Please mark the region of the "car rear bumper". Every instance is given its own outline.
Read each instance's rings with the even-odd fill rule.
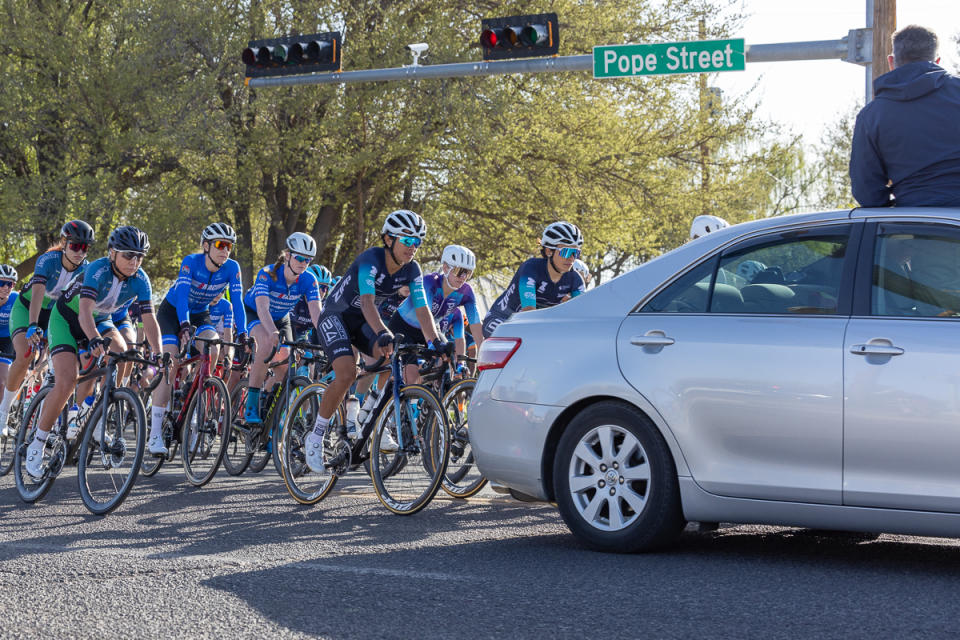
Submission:
[[[540,473],[545,442],[550,428],[563,408],[552,406],[494,400],[490,394],[490,388],[479,384],[474,392],[469,410],[470,420],[470,439],[479,470],[491,481],[543,500],[547,499]]]

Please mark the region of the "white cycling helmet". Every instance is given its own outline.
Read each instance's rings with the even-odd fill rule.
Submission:
[[[314,258],[316,255],[316,243],[310,235],[302,232],[296,232],[287,237],[286,246],[289,251]]]
[[[745,260],[737,266],[737,274],[739,275],[749,282],[753,280],[754,277],[766,269],[766,265],[756,260]]]
[[[202,230],[201,241],[226,240],[236,245],[237,237],[234,228],[225,223],[216,222],[209,225]]]
[[[694,219],[691,227],[690,238],[692,240],[723,228],[730,226],[726,220],[717,216],[709,215],[700,215]]]
[[[572,269],[581,275],[585,283],[588,283],[591,277],[591,274],[586,264],[580,259],[576,259],[573,264]]]
[[[392,212],[386,217],[382,228],[381,235],[400,236],[408,236],[417,237],[424,241],[426,234],[426,223],[420,215],[412,211],[404,209],[400,209]]]
[[[457,268],[464,268],[473,271],[476,267],[476,258],[474,253],[469,249],[460,245],[449,245],[444,248],[442,255],[442,263]]]
[[[0,279],[7,280],[18,281],[18,275],[16,270],[13,266],[5,264],[1,264],[0,267]]]
[[[544,230],[541,239],[541,245],[545,248],[554,249],[564,245],[570,245],[580,248],[583,244],[583,236],[579,228],[575,225],[571,223],[563,221],[559,221],[549,224]]]

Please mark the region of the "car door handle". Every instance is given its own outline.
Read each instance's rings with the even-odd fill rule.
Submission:
[[[871,355],[884,356],[896,356],[904,354],[904,349],[892,345],[872,344],[858,344],[850,346],[850,353],[857,355],[862,355],[867,356]]]
[[[674,339],[666,336],[661,332],[649,332],[647,335],[631,337],[630,342],[632,345],[646,347],[660,347],[672,345],[676,342]]]

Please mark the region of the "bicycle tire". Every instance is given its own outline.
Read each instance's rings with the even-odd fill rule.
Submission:
[[[371,474],[376,495],[383,505],[393,513],[401,515],[412,515],[427,506],[439,490],[445,473],[449,452],[448,427],[445,414],[440,400],[432,390],[422,385],[406,385],[399,390],[401,414],[397,420],[395,408],[397,403],[392,400],[385,405],[378,416],[371,446],[373,452],[380,452],[383,433],[389,429],[395,440],[403,445],[393,457],[400,461],[401,466],[390,475],[385,474],[386,469],[378,455],[371,456]]]
[[[231,476],[239,476],[246,470],[252,458],[253,452],[247,445],[247,440],[245,434],[233,428],[234,423],[242,420],[242,412],[244,408],[247,388],[249,383],[247,378],[243,378],[237,385],[230,394],[233,416],[230,423],[231,427],[224,449],[223,466]]]
[[[98,401],[85,425],[78,463],[78,482],[82,499],[88,510],[97,515],[105,515],[120,506],[131,491],[138,477],[143,457],[146,438],[146,420],[143,405],[138,395],[128,388],[120,387],[112,390],[106,409],[107,415],[104,434],[100,434],[102,445],[92,437],[99,426],[104,405],[102,401]],[[119,473],[111,473],[125,461],[129,463],[129,469]],[[133,441],[128,447],[126,440],[130,436]],[[106,472],[101,478],[100,471]]]
[[[218,470],[224,457],[227,430],[232,416],[229,393],[224,382],[218,378],[211,376],[205,379],[201,387],[190,400],[181,434],[181,457],[187,482],[196,487],[201,487],[210,482]],[[194,442],[193,426],[195,422],[199,424],[199,435]],[[194,421],[197,411],[202,412],[202,419]],[[212,415],[208,414],[213,406],[216,412]],[[212,396],[218,396],[220,400],[215,400]],[[201,466],[201,461],[207,464]]]
[[[281,475],[288,492],[292,498],[300,504],[313,505],[324,499],[333,489],[339,476],[335,473],[328,473],[324,479],[312,473],[307,466],[303,449],[303,441],[312,429],[317,410],[328,385],[318,382],[310,385],[301,392],[288,413],[288,419],[283,430],[283,438],[279,448],[283,471]],[[325,447],[339,430],[339,426],[343,424],[343,409],[341,405],[332,417],[325,438]],[[349,442],[345,444],[349,452]]]
[[[27,387],[21,386],[16,398],[12,401],[8,417],[8,424],[14,424],[12,436],[0,436],[0,477],[5,476],[12,470],[15,458],[16,446],[16,437],[21,425],[23,416],[24,406],[23,398]]]
[[[447,469],[441,486],[446,493],[454,498],[463,499],[473,496],[486,486],[488,480],[478,471],[468,437],[465,439],[457,433],[462,428],[468,430],[467,408],[476,384],[476,378],[466,378],[452,385],[445,394],[442,402],[448,422],[448,429],[451,452],[448,460]],[[460,450],[455,460],[453,453]]]
[[[274,422],[271,438],[273,444],[271,447],[274,467],[278,474],[282,477],[283,473],[283,465],[280,456],[280,444],[283,439],[283,434],[288,415],[286,411],[292,407],[300,393],[312,384],[311,380],[305,376],[294,376],[291,380],[290,400],[284,410]]]
[[[40,500],[48,493],[54,482],[56,476],[47,475],[39,482],[33,482],[31,477],[25,471],[25,458],[26,450],[33,439],[37,422],[43,406],[45,398],[53,388],[52,385],[40,389],[32,399],[16,434],[13,469],[18,494],[24,502],[31,504]]]

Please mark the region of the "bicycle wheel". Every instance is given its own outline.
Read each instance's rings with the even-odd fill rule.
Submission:
[[[39,419],[46,397],[54,387],[50,386],[41,389],[32,399],[16,434],[14,450],[14,470],[15,482],[18,493],[24,502],[33,503],[43,498],[51,488],[56,476],[51,470],[51,466],[62,468],[66,455],[65,447],[61,447],[54,455],[59,455],[59,461],[52,457],[47,471],[41,479],[33,479],[25,470],[27,448],[33,441]]]
[[[112,391],[106,409],[106,421],[103,420],[103,403],[98,401],[85,426],[78,463],[78,477],[81,496],[86,507],[94,514],[101,515],[111,512],[121,504],[135,484],[143,457],[146,437],[146,419],[142,403],[134,392],[126,388],[117,388]]]
[[[17,434],[22,423],[24,408],[25,410],[23,399],[27,388],[22,385],[16,397],[12,402],[8,416],[8,425],[10,425],[11,436],[0,436],[0,477],[5,476],[13,467],[15,456]]]
[[[182,460],[187,481],[197,487],[202,487],[212,479],[219,468],[224,455],[227,431],[232,415],[229,395],[223,381],[214,377],[207,377],[202,386],[194,395],[189,404],[181,434],[181,448]]]
[[[384,456],[377,455],[371,456],[371,474],[377,498],[393,513],[408,515],[418,512],[430,502],[439,489],[446,469],[449,452],[448,428],[445,413],[437,396],[429,389],[420,385],[408,385],[400,388],[399,417],[396,410],[397,402],[391,400],[378,415],[372,446],[372,452],[381,451],[381,441],[385,432],[389,432],[400,446],[386,466],[383,462]]]
[[[271,447],[272,457],[275,469],[279,475],[283,476],[283,464],[280,455],[280,448],[279,444],[282,442],[285,425],[287,421],[287,410],[293,406],[302,391],[312,384],[311,380],[304,376],[296,376],[291,379],[291,385],[288,403],[284,410],[275,424],[271,439],[272,443]]]
[[[248,384],[248,379],[244,378],[237,385],[231,394],[231,410],[233,415],[224,449],[223,466],[230,475],[237,476],[243,473],[250,463],[254,451],[248,445],[248,439],[244,433],[234,427],[237,422],[242,422]]]
[[[343,412],[340,406],[332,417],[324,438],[325,458],[333,467],[324,475],[312,473],[306,464],[304,441],[313,428],[326,385],[322,383],[316,383],[303,389],[290,409],[283,430],[283,438],[280,442],[279,452],[283,471],[282,476],[288,492],[298,503],[311,505],[315,504],[327,496],[333,488],[339,476],[347,471],[350,461],[350,444],[343,432]]]
[[[455,498],[466,498],[476,494],[487,484],[487,480],[477,469],[469,439],[468,422],[468,407],[477,379],[469,378],[460,381],[450,387],[442,400],[448,424],[450,445],[450,454],[446,472],[441,486],[446,493]]]

